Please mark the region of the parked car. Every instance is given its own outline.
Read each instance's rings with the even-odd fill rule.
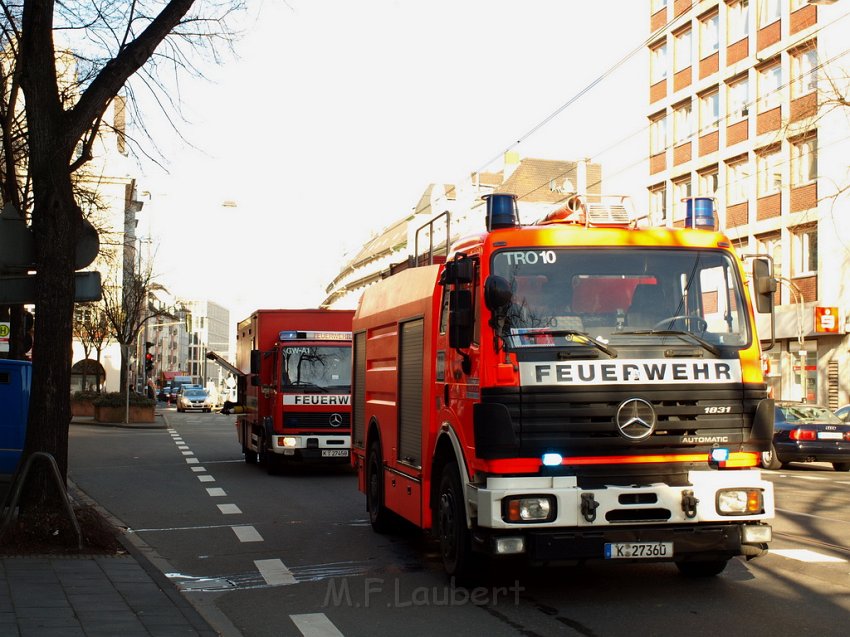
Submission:
[[[177,412],[184,412],[190,410],[200,410],[204,412],[211,412],[213,406],[212,401],[207,391],[202,388],[185,388],[177,395]]]
[[[850,423],[850,405],[844,405],[838,409],[834,412],[836,416],[840,418],[844,423]]]
[[[762,453],[761,463],[764,468],[777,469],[790,462],[831,462],[835,471],[850,471],[850,423],[845,423],[829,409],[821,405],[784,401],[777,401],[775,408],[775,423],[773,443],[770,451]]]

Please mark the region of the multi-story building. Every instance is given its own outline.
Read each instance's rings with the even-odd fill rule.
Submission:
[[[776,398],[804,399],[836,407],[850,401],[850,364],[847,311],[850,306],[850,286],[845,284],[850,267],[850,203],[842,194],[850,185],[847,167],[850,110],[836,101],[847,92],[848,42],[850,38],[850,2],[831,0],[650,0],[649,93],[649,207],[656,224],[681,225],[685,216],[684,199],[695,196],[715,198],[718,222],[742,253],[770,254],[780,286],[776,294],[775,345],[767,351],[770,383]],[[769,322],[760,316],[761,341],[769,340]]]
[[[190,315],[190,331],[188,335],[187,366],[189,374],[201,384],[213,383],[216,388],[222,387],[229,373],[207,357],[207,352],[212,351],[228,361],[235,362],[231,341],[235,336],[235,332],[231,325],[229,310],[210,300],[195,300],[183,302]]]
[[[482,230],[485,223],[485,204],[482,196],[495,192],[516,194],[521,219],[525,222],[541,219],[574,193],[601,193],[602,170],[600,166],[583,160],[576,161],[522,158],[515,152],[507,152],[502,170],[493,172],[475,172],[457,184],[431,184],[425,190],[411,213],[398,220],[367,241],[358,253],[346,262],[340,272],[328,286],[322,307],[353,309],[365,287],[387,275],[393,266],[406,265],[430,252],[439,255],[445,255],[447,230],[451,240]],[[450,223],[446,223],[446,212],[451,214]]]

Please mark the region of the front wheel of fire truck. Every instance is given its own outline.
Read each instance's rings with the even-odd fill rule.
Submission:
[[[392,528],[391,512],[386,509],[384,502],[382,459],[381,445],[374,441],[368,448],[366,467],[366,500],[370,523],[374,531],[380,533],[388,533]]]
[[[440,480],[437,516],[437,529],[441,555],[445,571],[463,585],[463,581],[471,578],[475,571],[475,557],[472,550],[471,535],[467,525],[464,501],[464,494],[459,475],[459,469],[456,462],[450,462],[444,466]]]
[[[676,565],[682,575],[693,578],[712,577],[717,575],[725,569],[729,559],[716,559],[718,560],[696,561],[688,561],[676,562]]]

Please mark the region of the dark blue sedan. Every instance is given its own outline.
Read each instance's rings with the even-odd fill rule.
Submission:
[[[845,423],[826,407],[805,403],[777,401],[775,409],[775,426],[772,449],[761,454],[762,467],[769,469],[777,469],[790,462],[830,462],[836,471],[850,471],[850,423]]]

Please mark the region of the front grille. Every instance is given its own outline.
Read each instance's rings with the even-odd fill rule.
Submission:
[[[350,413],[340,412],[288,412],[284,414],[283,422],[285,428],[292,428],[316,430],[326,430],[330,432],[349,430],[351,421]],[[341,424],[335,428],[331,423],[331,418],[335,415],[341,416]]]
[[[758,402],[766,396],[763,386],[743,390],[740,385],[700,385],[667,387],[643,386],[586,388],[555,387],[483,389],[481,402],[501,404],[507,409],[520,454],[536,454],[555,449],[578,455],[604,455],[622,453],[658,453],[673,449],[678,453],[708,449],[715,444],[727,445],[746,442],[749,437]],[[653,434],[642,441],[631,441],[621,436],[614,421],[619,405],[630,398],[640,398],[652,404],[657,420]]]

